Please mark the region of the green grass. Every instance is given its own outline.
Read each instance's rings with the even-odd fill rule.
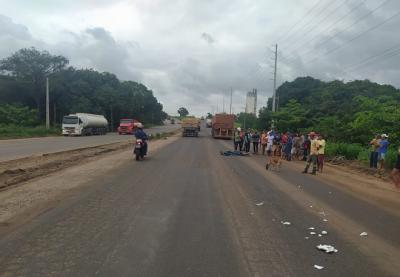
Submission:
[[[364,147],[360,144],[344,143],[331,143],[327,142],[325,153],[326,156],[329,157],[343,156],[348,160],[357,160],[365,165],[369,165],[370,151],[368,147]],[[396,162],[397,156],[397,152],[395,148],[389,148],[386,156],[385,163],[385,167],[389,169],[393,168]]]
[[[0,139],[6,139],[23,138],[38,137],[53,136],[57,136],[61,135],[61,130],[58,128],[53,127],[48,130],[47,130],[45,126],[27,127],[12,125],[0,125]]]

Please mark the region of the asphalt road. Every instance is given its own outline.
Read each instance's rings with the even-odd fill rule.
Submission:
[[[39,154],[50,153],[75,149],[112,143],[126,141],[133,137],[129,135],[120,135],[117,133],[109,133],[104,136],[67,137],[52,137],[34,138],[24,139],[0,140],[0,161],[5,161]],[[155,127],[144,130],[149,134],[173,131],[181,127],[177,124],[173,125],[169,124],[167,125]]]
[[[398,260],[400,218],[359,199],[313,176],[303,175],[296,169],[288,166],[278,173],[265,171],[262,157],[223,157],[218,152],[229,148],[231,142],[210,139],[204,130],[199,138],[181,138],[156,153],[152,153],[146,161],[127,164],[115,170],[113,175],[101,176],[83,189],[33,220],[0,238],[0,276],[242,276],[397,276],[399,265],[392,260]],[[332,254],[326,254],[315,249],[318,243],[333,244],[340,252]],[[321,237],[310,235],[310,231],[320,232],[324,229],[329,233]],[[363,239],[357,234],[368,229],[369,236]],[[314,265],[325,266],[322,270],[315,269]],[[283,225],[286,220],[292,225]]]

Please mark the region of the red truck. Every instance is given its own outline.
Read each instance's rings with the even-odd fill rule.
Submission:
[[[118,132],[120,135],[123,134],[133,134],[136,128],[137,124],[141,123],[135,119],[120,119],[120,124],[118,128]]]
[[[233,139],[234,130],[234,126],[235,116],[230,114],[215,114],[215,115],[212,119],[212,134],[213,138]]]

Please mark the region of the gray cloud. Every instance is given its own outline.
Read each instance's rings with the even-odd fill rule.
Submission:
[[[256,87],[259,92],[259,103],[263,104],[272,91],[273,43],[279,43],[278,70],[278,83],[300,76],[310,75],[327,80],[338,78],[346,80],[369,78],[374,81],[400,86],[398,65],[400,56],[378,58],[349,72],[344,70],[400,43],[396,36],[400,18],[396,17],[379,27],[355,39],[360,34],[380,23],[400,10],[400,2],[389,1],[373,12],[381,3],[374,0],[322,1],[317,9],[294,27],[285,39],[285,35],[317,1],[304,1],[284,0],[280,1],[220,0],[214,1],[178,0],[172,2],[168,0],[102,1],[87,0],[81,1],[65,1],[60,4],[49,2],[44,6],[29,4],[21,0],[9,2],[0,0],[5,14],[0,17],[0,59],[23,47],[33,46],[67,56],[74,66],[113,72],[123,79],[130,79],[142,82],[154,91],[168,112],[175,113],[179,106],[187,106],[190,111],[196,114],[203,114],[211,110],[222,109],[223,97],[227,106],[231,86],[233,90],[233,107],[235,112],[243,111],[246,92]],[[342,47],[331,53],[336,47]]]
[[[203,34],[202,32],[201,38],[209,44],[213,44],[215,41],[215,39],[209,34],[204,32]]]

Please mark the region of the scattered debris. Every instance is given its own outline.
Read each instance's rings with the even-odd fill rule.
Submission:
[[[324,230],[322,231],[321,232],[322,235],[327,235],[328,233],[328,232]]]
[[[287,226],[291,225],[291,223],[287,221],[283,222],[285,221],[281,221],[282,224],[285,225],[289,225]]]
[[[307,229],[311,230],[315,230],[315,228],[314,227],[310,227]]]
[[[322,211],[318,213],[322,215],[324,216],[328,215],[323,211]]]
[[[313,206],[311,205],[308,207],[313,208]]]
[[[260,202],[255,204],[256,206],[260,206],[264,205],[264,202]]]
[[[328,219],[324,218],[323,220],[324,222],[328,222]]]
[[[322,235],[320,234],[318,234],[318,237],[322,237]]]
[[[324,267],[323,266],[315,265],[314,264],[314,268],[318,269],[319,270],[324,269]]]
[[[329,194],[332,194],[332,192],[329,192]]]
[[[310,235],[316,235],[316,233],[314,232],[310,232]]]
[[[364,237],[368,236],[368,233],[367,232],[363,232],[359,235],[362,237]]]
[[[305,237],[306,240],[310,239],[308,238],[310,237]]]
[[[321,251],[325,251],[324,252],[329,254],[336,253],[339,251],[333,246],[329,245],[325,245],[319,244],[321,245],[316,246],[317,249]]]

